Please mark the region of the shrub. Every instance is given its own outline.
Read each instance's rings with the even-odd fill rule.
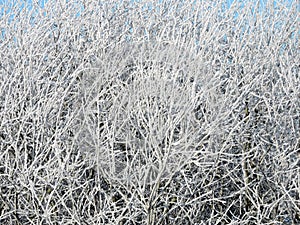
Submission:
[[[128,1],[91,2],[77,1],[48,1],[42,8],[35,2],[20,9],[21,1],[14,4],[2,3],[1,20],[3,25],[1,39],[0,92],[0,222],[4,224],[210,224],[300,224],[299,176],[300,126],[299,34],[297,1],[266,1],[241,3],[236,1],[229,6],[222,1],[165,1],[160,2]]]

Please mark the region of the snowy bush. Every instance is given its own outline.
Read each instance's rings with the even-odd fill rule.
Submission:
[[[162,1],[47,1],[43,7],[35,1],[28,3],[21,1],[1,3],[0,68],[0,224],[6,224],[174,224],[248,224],[300,224],[300,100],[299,7],[296,1],[235,1],[230,5],[224,1],[163,0]]]

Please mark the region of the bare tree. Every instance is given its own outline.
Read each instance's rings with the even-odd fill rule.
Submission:
[[[16,1],[12,4],[1,2],[0,67],[0,224],[213,224],[300,224],[300,218],[300,153],[299,26],[299,8],[296,1],[260,1],[234,2],[229,6],[223,1],[177,1],[166,0],[160,1],[48,1],[42,8],[35,0],[31,5]]]

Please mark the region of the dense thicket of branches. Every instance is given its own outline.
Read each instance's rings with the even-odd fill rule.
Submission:
[[[16,1],[15,5],[1,4],[0,69],[0,224],[184,224],[294,224],[300,224],[300,100],[299,7],[296,1],[249,1],[235,2],[229,7],[222,1],[163,0],[159,1],[85,1],[81,2],[48,1],[43,8],[35,3],[20,10],[21,1]]]

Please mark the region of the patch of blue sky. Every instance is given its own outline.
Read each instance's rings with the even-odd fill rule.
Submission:
[[[153,9],[153,2],[148,2],[144,4],[142,8],[142,10],[143,12],[148,11],[150,11],[150,13]]]
[[[81,16],[79,15],[83,14],[81,13],[84,12],[84,5],[80,3],[79,2],[80,6],[80,11],[79,9],[76,13],[76,16],[77,18]]]
[[[47,3],[47,0],[39,0],[39,4],[41,8],[44,8],[46,3]]]
[[[37,2],[39,7],[34,7],[34,4],[32,0],[0,0],[0,6],[2,6],[0,9],[0,20],[5,14],[9,14],[9,22],[12,22],[17,14],[21,11],[25,9],[31,14],[31,24],[33,25],[35,20],[35,16],[38,12],[39,8],[43,9],[49,0],[38,0]],[[154,10],[156,14],[160,14],[164,11],[162,10],[169,5],[170,6],[169,10],[175,10],[175,8],[170,5],[173,1],[159,0],[156,4],[151,1],[137,0],[129,0],[129,6],[132,6],[137,3],[143,4],[142,9],[144,11],[150,11]],[[251,2],[251,0],[246,1],[242,0],[224,0],[220,12],[221,14],[225,12],[236,2],[242,8],[246,6],[247,2]],[[254,10],[258,10],[258,12],[262,13],[266,10],[267,4],[271,2],[267,0],[259,0],[259,9],[252,8],[252,14],[254,20],[255,16]],[[80,17],[80,16],[84,11],[84,3],[79,0],[78,1],[74,1],[75,5],[78,4],[75,8],[74,6],[75,11],[74,13],[76,17]],[[111,12],[114,13],[118,10],[121,5],[128,1],[119,0],[114,3],[111,9]],[[279,3],[276,2],[282,2],[287,3],[290,8],[293,2],[298,0],[287,0],[283,1],[277,0],[272,1],[272,5],[275,9]],[[181,7],[184,7],[185,1],[183,0],[179,0],[176,10],[180,10]],[[235,19],[239,18],[238,11],[233,11],[233,18]],[[6,33],[4,27],[1,31],[1,38]],[[191,7],[194,7],[199,0],[194,0]],[[134,32],[131,26],[129,29],[130,33]],[[46,17],[46,11],[42,14]],[[212,6],[218,2],[214,1]],[[298,5],[298,10],[300,9],[300,5]],[[128,20],[126,23],[131,24]],[[244,28],[246,33],[247,28]],[[65,0],[68,2],[71,0]],[[32,12],[33,8],[35,10]],[[292,36],[297,36],[296,34]],[[101,4],[101,2],[98,3]],[[193,9],[196,10],[196,8]]]
[[[0,20],[5,14],[9,14],[9,20],[8,22],[10,23],[14,20],[16,16],[24,10],[27,10],[28,12],[29,13],[33,13],[30,11],[32,11],[34,7],[34,2],[33,4],[32,0],[17,0],[13,1],[7,0],[2,0],[0,3],[1,8],[0,15]],[[45,2],[47,2],[47,0],[39,0],[38,3],[38,5],[42,8],[44,8]]]
[[[30,12],[35,8],[37,11],[38,9],[39,8],[43,9],[46,7],[45,6],[49,0],[39,0],[37,1],[37,5],[31,0],[12,0],[14,1],[8,0],[0,0],[0,6],[2,5],[0,13],[0,17],[1,19],[3,15],[6,14],[10,13],[10,19],[11,17],[10,23],[14,18],[16,13],[21,12],[26,7],[29,13]],[[78,17],[79,17],[84,10],[84,6],[82,2],[83,1],[75,1],[75,6],[77,3],[77,7],[79,4],[79,10],[76,10],[75,14],[77,18]],[[66,0],[67,4],[70,0]],[[38,6],[38,7],[34,7],[34,6]],[[45,11],[44,14],[45,15],[46,15]]]

